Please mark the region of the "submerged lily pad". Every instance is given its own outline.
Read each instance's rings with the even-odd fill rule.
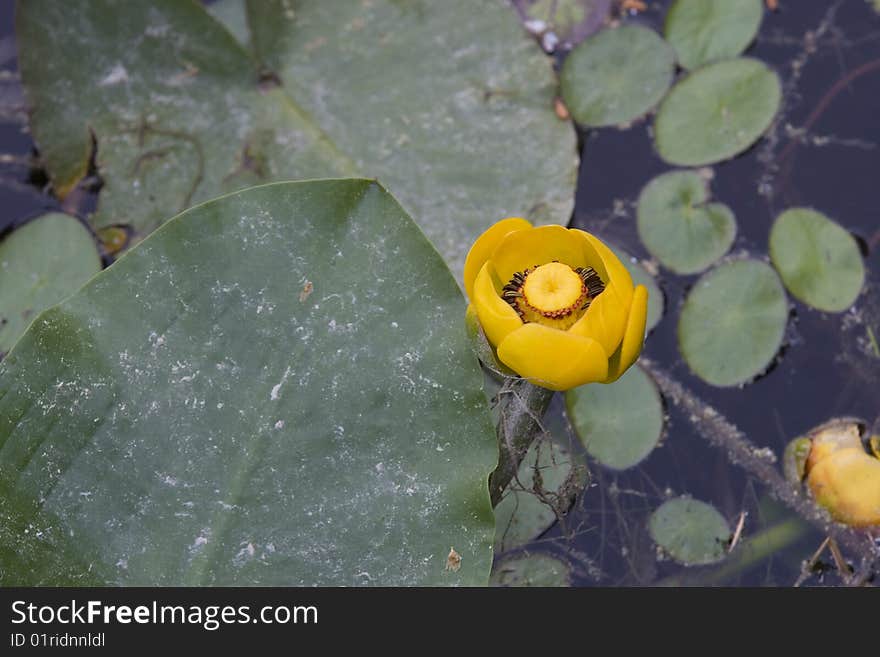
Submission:
[[[674,72],[675,56],[672,48],[650,29],[634,25],[625,25],[618,28],[606,29],[587,39],[576,47],[566,59],[562,69],[560,82],[563,99],[572,116],[578,123],[588,126],[605,126],[629,122],[645,114],[659,102],[671,84]]]
[[[654,276],[635,258],[617,247],[610,246],[611,249],[628,270],[633,280],[634,285],[644,285],[648,291],[648,302],[646,324],[646,332],[650,332],[661,320],[665,309],[665,297]]]
[[[725,518],[712,506],[704,502],[687,497],[681,497],[665,501],[649,518],[649,530],[653,540],[675,560],[685,565],[700,565],[714,563],[724,559],[731,536],[731,530]]]
[[[564,222],[571,215],[577,162],[575,133],[570,123],[558,120],[552,107],[558,85],[549,59],[523,30],[514,12],[501,0],[483,3],[477,11],[469,0],[413,3],[392,0],[315,2],[252,0],[241,11],[226,5],[220,13],[239,35],[248,27],[247,49],[198,2],[173,0],[62,2],[36,0],[21,3],[16,18],[22,79],[32,112],[31,128],[57,193],[63,197],[87,172],[93,134],[97,143],[97,164],[103,181],[93,225],[130,224],[143,236],[176,213],[199,202],[258,183],[339,175],[381,178],[398,197],[458,275],[470,245],[491,224],[504,216],[524,216],[536,223]]]
[[[490,582],[492,586],[507,587],[566,587],[571,585],[571,574],[569,565],[560,559],[543,553],[522,553],[505,559],[496,565],[492,573]]]
[[[783,287],[775,271],[764,262],[753,260],[742,260],[723,264],[701,277],[694,285],[683,305],[678,328],[679,346],[684,358],[693,372],[708,383],[718,386],[733,386],[747,382],[765,370],[772,361],[782,344],[788,313],[788,306]]]
[[[645,186],[640,195],[638,203],[638,232],[644,245],[664,266],[680,274],[690,274],[702,271],[719,259],[729,250],[735,238],[736,224],[732,211],[725,205],[718,203],[709,203],[709,189],[705,180],[697,171],[673,171],[656,177]]]
[[[762,0],[675,0],[667,14],[664,29],[665,38],[675,49],[682,67],[692,69],[717,60],[735,57],[742,53],[754,39],[759,29],[764,12]]]
[[[808,208],[791,208],[780,215],[771,229],[769,247],[771,260],[778,271],[787,289],[798,299],[811,306],[827,312],[842,312],[854,303],[864,285],[865,271],[861,254],[855,240],[849,232],[819,212]]]
[[[175,218],[67,300],[40,315],[0,366],[0,578],[4,585],[51,584],[74,581],[122,585],[486,585],[490,571],[494,526],[487,481],[497,461],[497,444],[482,389],[482,374],[461,325],[465,301],[440,256],[393,198],[372,180],[330,180],[259,186],[203,204]],[[460,569],[446,570],[450,546],[461,556]]]
[[[495,549],[498,553],[522,546],[538,536],[556,522],[557,516],[554,505],[564,512],[576,493],[581,490],[586,482],[587,474],[584,464],[568,450],[551,439],[535,440],[521,464],[517,476],[511,483],[495,509],[496,527]]]
[[[9,351],[34,318],[45,309],[57,303],[75,291],[90,278],[101,270],[102,264],[97,245],[89,231],[76,218],[60,213],[49,213],[33,220],[14,231],[0,243],[0,356]]]
[[[605,385],[589,385],[569,390],[566,394],[567,409],[574,428],[589,454],[605,466],[617,470],[622,470],[635,466],[644,460],[656,446],[662,434],[663,424],[663,409],[661,399],[654,383],[639,366],[631,367],[617,382]]]
[[[655,145],[660,156],[669,163],[682,166],[702,166],[730,158],[744,151],[757,141],[770,125],[779,107],[781,99],[781,86],[778,76],[762,62],[749,58],[738,58],[710,64],[695,71],[674,86],[659,107],[655,124]]]
[[[579,42],[602,27],[611,12],[612,0],[514,0],[514,4],[519,10],[525,21],[538,21],[553,31],[556,37],[567,45]]]

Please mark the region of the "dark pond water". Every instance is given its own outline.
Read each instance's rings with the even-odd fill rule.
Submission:
[[[835,416],[854,415],[872,422],[880,411],[880,354],[873,351],[867,329],[877,334],[880,318],[877,286],[880,281],[880,211],[876,199],[880,168],[880,17],[865,0],[790,2],[765,17],[759,37],[747,53],[770,64],[782,75],[785,92],[783,112],[770,136],[735,160],[714,167],[713,197],[729,205],[737,217],[738,235],[732,251],[765,259],[771,222],[782,210],[795,205],[813,206],[842,224],[858,238],[865,254],[869,281],[854,310],[840,315],[825,315],[793,300],[786,345],[768,373],[743,388],[718,389],[693,376],[680,358],[677,345],[677,317],[685,295],[697,276],[680,277],[661,270],[660,282],[666,297],[666,314],[647,342],[644,354],[742,430],[757,445],[780,455],[788,440]],[[646,583],[681,570],[670,563],[655,561],[650,539],[644,535],[644,519],[669,492],[686,493],[715,504],[733,523],[746,511],[746,532],[751,534],[784,521],[789,512],[771,501],[762,485],[728,463],[727,457],[695,430],[689,418],[667,401],[668,420],[664,442],[642,466],[619,476],[594,468],[597,483],[568,519],[569,531],[588,530],[571,540],[560,527],[547,534],[564,553],[574,549],[594,562],[604,575],[604,582]],[[582,133],[582,159],[573,225],[603,234],[638,256],[648,257],[636,235],[634,203],[642,186],[655,175],[671,169],[653,152],[649,121],[623,131],[612,129]],[[731,572],[724,584],[792,584],[822,536],[808,531],[802,539],[746,572]],[[660,30],[667,3],[653,3],[641,20]],[[807,128],[801,140],[793,136],[798,128]],[[625,493],[606,494],[612,484]],[[593,579],[584,571],[579,584]]]
[[[773,65],[785,81],[784,110],[768,138],[742,156],[714,168],[713,197],[733,208],[739,231],[733,251],[764,258],[772,219],[792,204],[814,206],[852,231],[863,245],[869,281],[854,310],[840,315],[824,315],[794,301],[785,348],[770,371],[748,386],[730,389],[713,388],[691,374],[679,355],[675,330],[682,299],[697,277],[678,277],[661,270],[659,280],[666,297],[666,314],[649,339],[644,354],[685,387],[702,403],[713,407],[757,444],[780,455],[788,440],[835,416],[854,415],[872,422],[880,412],[880,354],[873,351],[867,334],[880,335],[880,210],[880,17],[866,0],[847,0],[832,4],[816,0],[790,0],[765,17],[759,37],[747,53]],[[564,557],[574,568],[575,585],[655,583],[682,573],[681,567],[658,557],[644,525],[647,516],[670,494],[689,494],[714,504],[734,525],[745,512],[744,535],[751,536],[795,517],[770,497],[763,484],[729,463],[728,454],[710,445],[684,412],[667,400],[668,419],[663,444],[639,467],[617,474],[592,465],[594,484],[580,498],[564,522],[550,529],[532,548]],[[598,233],[639,257],[647,257],[636,236],[634,202],[644,183],[670,168],[653,153],[649,120],[625,130],[607,129],[582,133],[582,162],[572,225]],[[0,3],[0,201],[0,233],[58,204],[43,191],[45,178],[30,165],[34,147],[26,129],[16,73],[12,2]],[[791,585],[823,537],[807,527],[798,538],[748,568],[688,570],[690,583]],[[659,29],[668,3],[655,2],[637,19]],[[562,413],[558,402],[550,412]]]

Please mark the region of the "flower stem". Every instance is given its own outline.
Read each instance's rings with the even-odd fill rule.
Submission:
[[[492,407],[496,417],[496,430],[499,448],[499,461],[489,480],[489,490],[493,507],[498,504],[506,487],[515,476],[521,463],[536,436],[547,432],[541,421],[555,393],[550,390],[536,386],[521,378],[506,377],[492,401]]]

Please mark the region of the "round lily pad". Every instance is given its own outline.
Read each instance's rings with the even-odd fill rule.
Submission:
[[[569,390],[566,394],[567,409],[574,428],[589,454],[602,464],[616,470],[623,470],[634,466],[644,460],[657,444],[662,434],[663,422],[663,409],[659,394],[653,381],[639,366],[630,368],[617,382],[606,385],[588,385]]]
[[[552,440],[537,440],[528,451],[520,466],[517,476],[511,483],[495,509],[496,526],[495,549],[496,553],[522,546],[538,536],[556,522],[557,516],[549,501],[558,502],[566,496],[566,490],[577,491],[584,487],[587,473],[585,467],[563,447]],[[548,492],[547,499],[542,499],[535,491],[536,482],[539,490]]]
[[[570,568],[568,564],[558,558],[545,554],[534,554],[524,553],[506,559],[495,565],[490,580],[490,585],[504,587],[565,587],[570,586]]]
[[[87,229],[76,218],[60,213],[49,213],[29,222],[16,230],[0,243],[0,354],[9,351],[34,318],[45,309],[57,303],[75,291],[90,278],[101,270],[102,264],[96,243]]]
[[[842,312],[852,305],[860,293],[865,277],[865,271],[860,251],[853,237],[843,228],[819,212],[808,208],[792,208],[782,213],[775,222],[771,231],[769,248],[771,259],[786,287],[796,298],[813,307],[828,312]]]
[[[664,266],[680,274],[692,274],[704,270],[724,255],[733,243],[736,233],[736,223],[732,211],[725,205],[718,203],[708,203],[709,191],[705,179],[695,171],[673,171],[656,177],[645,186],[640,195],[638,203],[638,231],[643,244]]]
[[[781,88],[778,76],[762,62],[748,58],[738,58],[710,64],[695,71],[676,84],[660,105],[655,125],[655,145],[660,156],[669,163],[682,166],[700,166],[717,162],[733,157],[750,147],[769,127],[779,107],[781,96]]]
[[[685,565],[700,565],[718,562],[726,556],[728,544],[731,536],[730,528],[725,518],[712,506],[704,502],[687,497],[681,497],[665,501],[649,518],[649,530],[653,540],[675,560]]]
[[[634,25],[625,25],[618,28],[604,30],[580,43],[566,59],[561,72],[561,88],[563,100],[576,121],[583,125],[596,127],[629,122],[645,114],[661,100],[672,82],[675,64],[674,50],[651,29]]]
[[[699,279],[684,302],[678,328],[679,345],[684,358],[694,373],[708,383],[718,386],[733,386],[747,382],[765,370],[782,345],[788,313],[788,307],[783,287],[775,271],[766,263],[754,260],[741,260],[720,265]]]
[[[611,249],[628,270],[633,280],[634,285],[644,285],[648,291],[648,301],[646,325],[646,332],[650,332],[659,322],[663,315],[665,307],[665,300],[663,292],[657,283],[655,277],[635,258],[619,248],[610,245]]]
[[[664,29],[665,38],[674,48],[682,67],[692,69],[714,61],[735,57],[743,52],[756,36],[763,16],[763,0],[675,0],[667,14]]]

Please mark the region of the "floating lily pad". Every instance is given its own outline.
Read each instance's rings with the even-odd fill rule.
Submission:
[[[661,436],[663,427],[663,409],[661,399],[654,383],[640,367],[634,365],[618,381],[607,385],[589,385],[569,390],[566,394],[567,409],[574,428],[589,454],[605,466],[617,470],[623,470],[634,466],[643,461],[656,446]]]
[[[725,205],[718,203],[709,203],[709,189],[705,180],[697,171],[674,171],[657,176],[644,187],[638,200],[638,232],[644,245],[664,266],[680,274],[690,274],[702,271],[719,259],[729,250],[735,238],[736,224],[732,211]]]
[[[503,587],[566,587],[571,585],[571,574],[569,565],[560,559],[546,554],[538,553],[531,554],[523,553],[512,557],[506,558],[494,567],[490,581],[491,585]]]
[[[644,285],[648,291],[648,301],[646,325],[646,332],[650,332],[659,322],[662,318],[665,306],[665,297],[654,276],[635,258],[619,248],[610,245],[611,249],[628,270],[633,280],[634,285]]]
[[[247,10],[245,4],[245,0],[219,0],[205,5],[205,9],[216,19],[224,25],[241,44],[249,46],[250,36],[250,31],[247,22]]]
[[[801,301],[820,310],[828,312],[842,312],[854,303],[864,284],[865,270],[858,246],[852,235],[839,225],[817,211],[807,208],[792,208],[782,213],[775,222],[771,231],[769,247],[771,259],[788,290]]]
[[[520,466],[517,476],[511,483],[495,509],[496,527],[495,552],[499,553],[524,545],[541,534],[557,521],[557,515],[553,505],[559,505],[564,512],[572,499],[586,484],[587,472],[584,464],[566,449],[551,439],[539,440],[530,448]],[[546,499],[541,499],[535,489],[536,482],[539,490],[546,494]]]
[[[772,361],[782,344],[788,313],[788,306],[783,287],[775,271],[766,263],[754,260],[742,260],[723,264],[707,273],[696,282],[684,302],[678,328],[679,345],[684,358],[694,373],[708,383],[719,386],[731,386],[745,383],[765,370]]]
[[[558,119],[552,108],[558,85],[550,61],[524,30],[506,2],[490,1],[476,10],[469,0],[412,3],[392,0],[313,2],[254,0],[237,9],[227,0],[218,12],[239,36],[248,28],[247,48],[198,2],[174,0],[63,2],[38,0],[21,3],[16,18],[22,80],[32,112],[31,127],[57,194],[63,196],[86,174],[94,134],[103,183],[92,225],[131,224],[142,236],[187,207],[228,192],[270,181],[355,175],[379,178],[391,188],[458,275],[471,244],[488,226],[504,216],[526,216],[535,223],[565,222],[572,211],[577,162],[576,137],[570,123]]]
[[[724,559],[731,536],[731,531],[725,518],[712,506],[704,502],[687,497],[682,497],[665,501],[649,518],[649,530],[653,540],[675,560],[685,565],[700,565],[714,563]]]
[[[561,72],[561,89],[563,99],[572,116],[578,123],[588,126],[605,126],[629,122],[645,114],[659,102],[671,84],[674,72],[675,58],[673,49],[650,29],[634,25],[625,25],[618,28],[604,30],[590,37],[577,46],[566,59]]]
[[[9,351],[34,318],[41,312],[74,292],[90,278],[101,270],[102,264],[96,243],[86,227],[73,217],[59,213],[49,213],[31,221],[8,235],[0,244],[0,356]]]
[[[482,390],[482,373],[462,329],[463,295],[440,257],[396,201],[375,182],[351,179],[274,184],[252,188],[199,206],[175,218],[64,302],[42,313],[0,365],[0,582],[6,586],[84,581],[117,585],[486,585],[490,571],[494,530],[487,480],[498,459],[496,439]],[[460,568],[446,570],[450,546],[461,556]]]
[[[700,166],[728,159],[744,151],[757,141],[770,125],[779,107],[781,99],[781,88],[778,76],[762,62],[748,58],[739,58],[710,64],[695,71],[674,86],[659,107],[655,124],[655,145],[660,156],[669,163],[682,166]]]
[[[722,59],[735,57],[742,53],[754,39],[759,29],[764,12],[762,0],[676,0],[667,13],[664,30],[665,39],[675,48],[681,67],[692,69]]]

